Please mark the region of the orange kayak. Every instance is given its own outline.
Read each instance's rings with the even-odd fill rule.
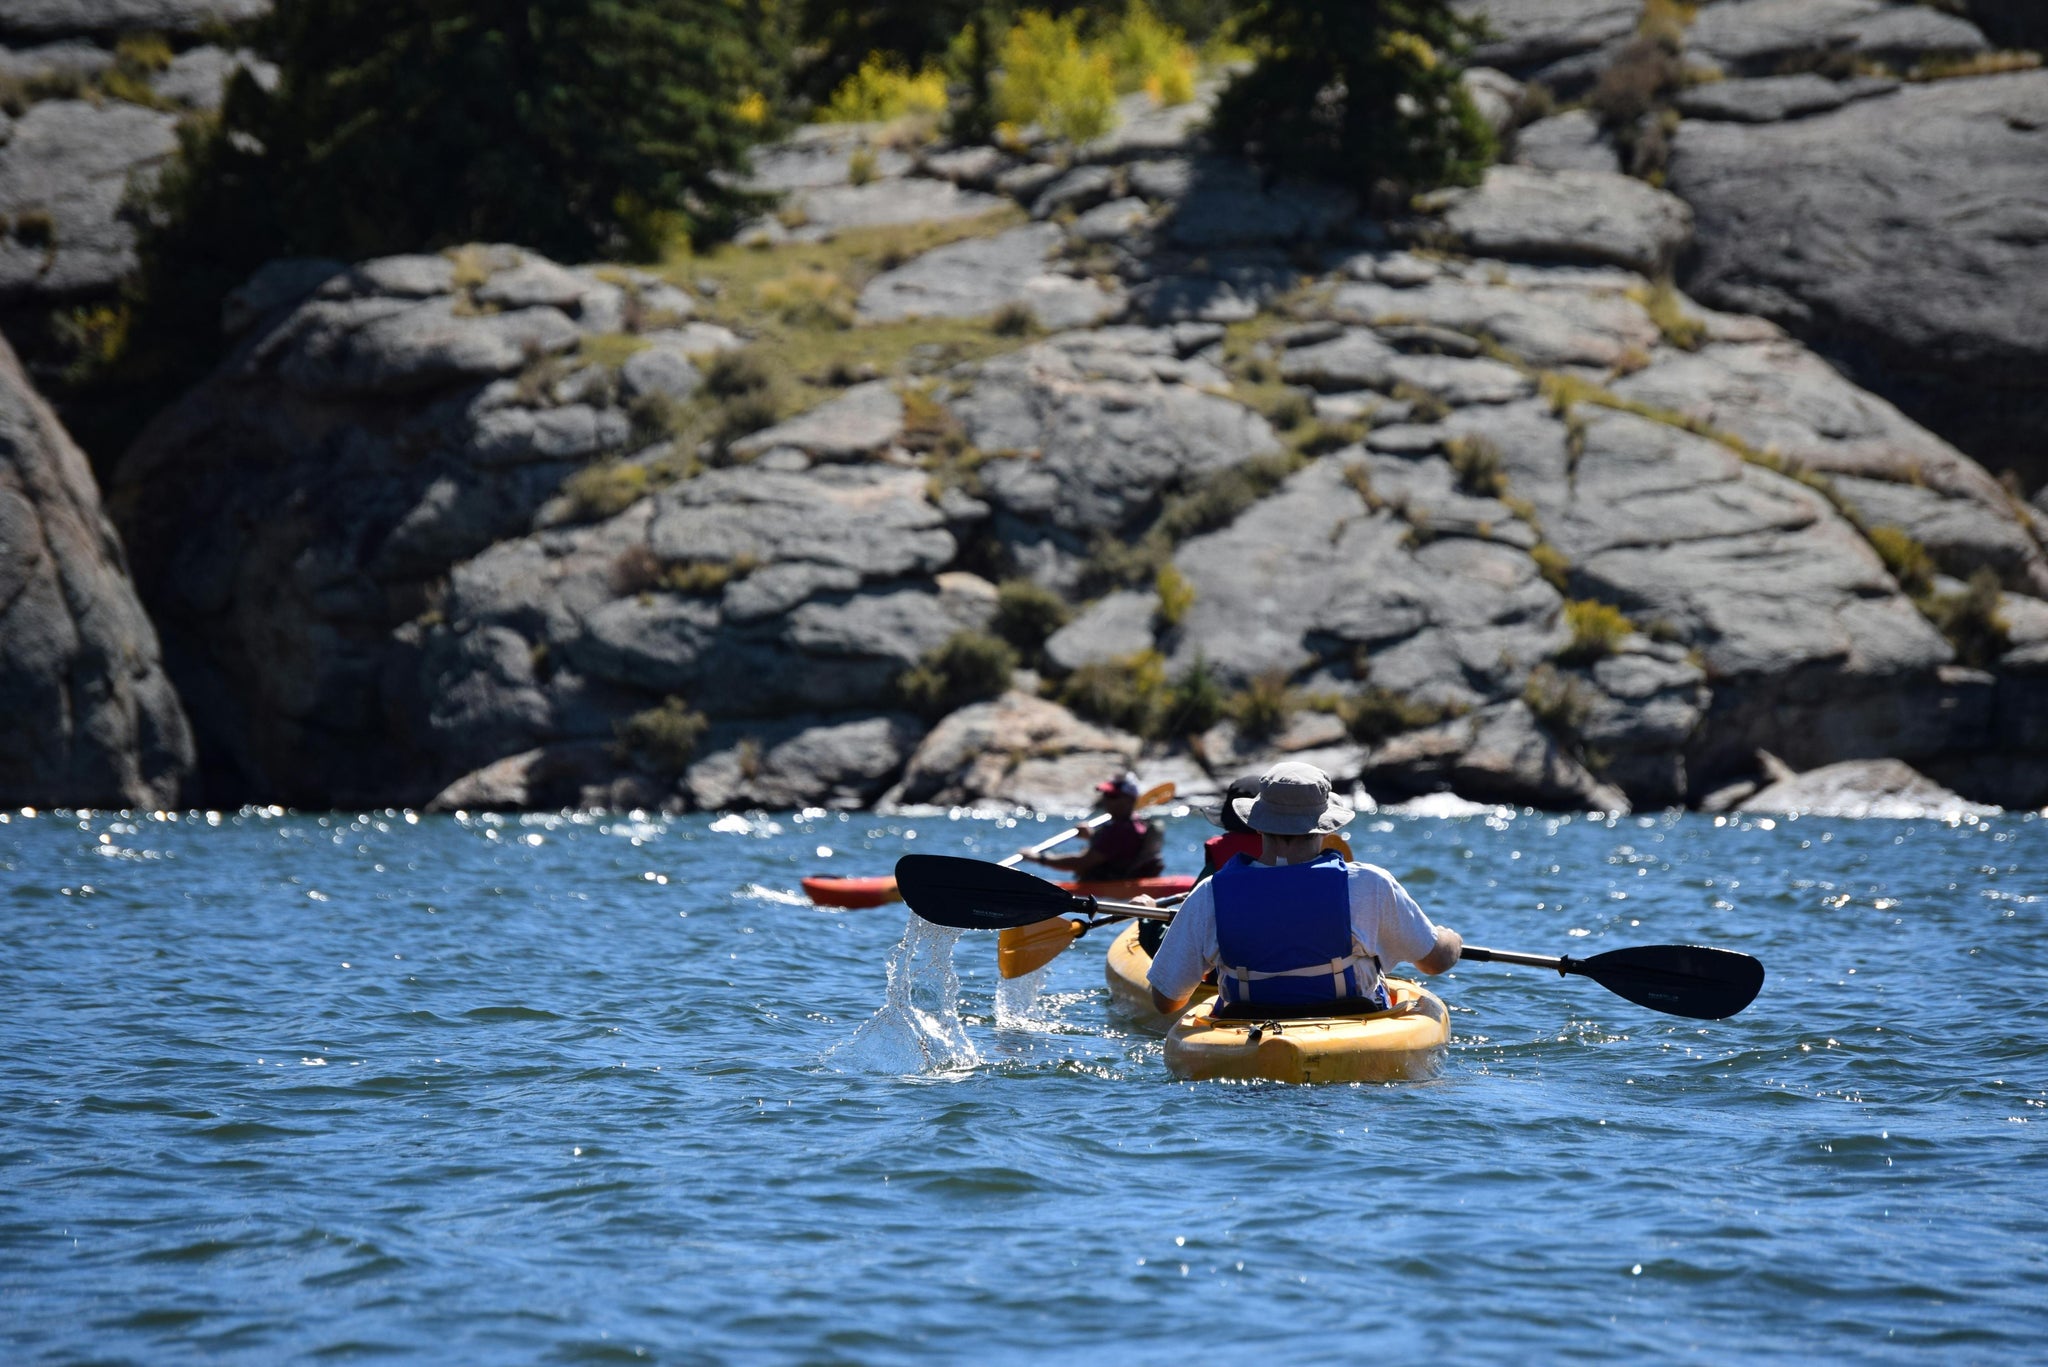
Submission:
[[[865,877],[839,877],[815,875],[801,879],[803,889],[816,905],[846,908],[867,908],[880,906],[900,899],[895,878],[891,876]],[[1124,900],[1143,894],[1157,898],[1185,894],[1193,888],[1196,881],[1192,876],[1164,876],[1152,878],[1083,883],[1061,882],[1057,886],[1073,891],[1113,900]]]

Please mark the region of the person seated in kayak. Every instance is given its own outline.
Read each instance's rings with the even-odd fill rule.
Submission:
[[[1240,852],[1257,861],[1263,853],[1262,836],[1245,824],[1236,804],[1239,799],[1249,801],[1256,798],[1260,780],[1255,774],[1232,779],[1218,808],[1203,815],[1222,828],[1222,833],[1207,839],[1203,846],[1203,866],[1198,878],[1207,879]],[[1351,846],[1341,834],[1332,831],[1322,835],[1322,848],[1337,852],[1348,861],[1352,854]],[[1160,923],[1147,921],[1144,926],[1157,928]]]
[[[1406,961],[1433,975],[1446,971],[1457,963],[1463,942],[1456,931],[1434,925],[1395,878],[1377,866],[1352,862],[1323,847],[1324,838],[1352,819],[1352,807],[1333,796],[1328,776],[1312,765],[1282,761],[1261,774],[1255,796],[1230,799],[1236,815],[1262,838],[1258,860],[1239,853],[1195,889],[1179,907],[1147,975],[1156,1009],[1168,1016],[1179,1015],[1208,971],[1215,970],[1221,1011],[1241,1015],[1275,1007],[1298,1015],[1303,1008],[1341,1014],[1384,1010],[1391,1004],[1383,978],[1383,965]]]
[[[1110,819],[1090,832],[1087,848],[1069,856],[1021,850],[1020,856],[1069,873],[1075,881],[1104,882],[1156,877],[1163,873],[1163,834],[1155,824],[1135,819],[1135,807],[1141,792],[1135,775],[1126,771],[1098,785],[1099,807]]]

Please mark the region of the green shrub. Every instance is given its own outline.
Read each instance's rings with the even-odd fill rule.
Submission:
[[[927,718],[941,717],[971,703],[998,696],[1007,689],[1019,662],[1018,654],[1006,641],[984,633],[969,631],[957,633],[898,678],[897,690],[905,705]]]
[[[719,398],[729,398],[769,389],[774,381],[774,377],[763,360],[749,349],[719,352],[703,370],[703,387],[706,393]]]
[[[1924,545],[1902,528],[1891,525],[1880,525],[1869,528],[1866,533],[1867,539],[1903,591],[1911,597],[1920,598],[1929,592],[1936,569],[1933,558]]]
[[[1143,651],[1117,660],[1087,664],[1070,674],[1061,687],[1058,699],[1079,716],[1149,738],[1162,734],[1174,704],[1173,691],[1167,678],[1164,658],[1155,651]]]
[[[1538,570],[1540,575],[1560,593],[1567,592],[1571,565],[1567,556],[1554,545],[1546,541],[1540,541],[1528,551]]]
[[[1327,421],[1317,420],[1298,432],[1290,444],[1302,457],[1312,459],[1359,444],[1365,438],[1367,427],[1363,421],[1333,423]]]
[[[1011,337],[1023,337],[1031,335],[1038,329],[1037,314],[1025,303],[1014,301],[999,307],[991,316],[989,327],[998,336]]]
[[[1038,10],[1025,10],[1003,40],[997,103],[998,117],[1014,128],[1035,124],[1051,136],[1079,143],[1102,136],[1115,125],[1116,77],[1108,54],[1089,49],[1080,39],[1078,14],[1056,18]]]
[[[690,709],[681,697],[670,696],[658,707],[642,711],[616,724],[614,753],[621,762],[636,763],[658,774],[679,775],[687,766],[709,724],[703,714]]]
[[[614,594],[622,597],[646,592],[659,585],[663,571],[662,562],[645,542],[636,542],[626,548],[613,561],[609,575],[610,585]]]
[[[1192,665],[1172,682],[1164,721],[1161,730],[1164,735],[1177,737],[1200,734],[1215,726],[1224,716],[1228,702],[1220,683],[1204,659],[1198,657]]]
[[[1112,587],[1131,587],[1155,580],[1181,541],[1226,526],[1303,465],[1303,458],[1291,449],[1255,457],[1207,476],[1189,488],[1167,497],[1158,517],[1144,535],[1134,540],[1109,534],[1099,535],[1094,544],[1082,578],[1091,593]]]
[[[2001,585],[1997,572],[1987,567],[1976,570],[1963,591],[1930,596],[1921,601],[1922,610],[1953,644],[1960,664],[1983,669],[1994,664],[2009,646],[2009,624],[2000,611]]]
[[[1451,708],[1418,701],[1377,685],[1368,685],[1358,693],[1341,697],[1337,704],[1337,714],[1353,738],[1363,744],[1378,744],[1395,735],[1436,724],[1451,714]]]
[[[593,521],[611,517],[624,510],[650,491],[649,473],[645,465],[613,459],[587,466],[570,475],[563,483],[562,492],[570,502],[572,519],[582,521]]]
[[[1154,614],[1155,623],[1162,629],[1169,630],[1178,626],[1194,603],[1197,595],[1194,586],[1170,563],[1160,568],[1155,577],[1155,592],[1157,603]]]
[[[1048,638],[1071,618],[1071,608],[1056,592],[1030,579],[1016,578],[1005,581],[999,588],[992,628],[995,634],[1014,647],[1028,660],[1036,661]]]
[[[758,285],[756,295],[759,304],[793,326],[801,327],[850,328],[855,320],[853,291],[836,272],[806,267]]]
[[[1683,299],[1668,280],[1661,280],[1646,289],[1638,288],[1630,291],[1631,297],[1641,304],[1667,343],[1682,350],[1698,351],[1708,341],[1704,322],[1687,312]]]
[[[861,66],[840,85],[816,117],[820,123],[882,122],[915,115],[936,117],[945,113],[948,103],[945,75],[936,67],[928,65],[914,75],[899,58],[880,52],[871,52]]]
[[[101,93],[111,98],[152,108],[167,108],[170,104],[157,94],[150,79],[168,67],[175,55],[167,40],[155,32],[126,35],[117,42],[113,63],[100,73],[96,80]]]
[[[878,161],[872,149],[862,145],[849,156],[847,175],[848,184],[855,186],[860,186],[868,184],[875,180],[879,172]]]
[[[1174,544],[1230,524],[1248,508],[1275,490],[1287,477],[1302,467],[1302,460],[1292,452],[1261,455],[1208,475],[1189,490],[1168,498],[1155,525]]]
[[[54,246],[56,241],[55,220],[48,210],[40,208],[23,209],[15,216],[11,232],[14,239],[23,246],[32,249],[46,249]]]
[[[1286,674],[1278,670],[1262,673],[1228,699],[1225,710],[1242,735],[1255,740],[1269,739],[1284,730],[1302,704],[1299,695],[1290,687]]]
[[[1335,172],[1359,190],[1370,192],[1383,180],[1411,188],[1476,181],[1496,152],[1494,137],[1460,84],[1460,68],[1480,24],[1460,17],[1446,0],[1296,0],[1250,5],[1244,11],[1238,35],[1259,54],[1256,66],[1234,80],[1221,96],[1213,119],[1218,141],[1227,149],[1251,154],[1275,170],[1324,178]]]
[[[1558,654],[1558,660],[1567,664],[1590,663],[1611,655],[1634,630],[1632,622],[1619,608],[1593,600],[1568,600],[1564,606],[1565,620],[1571,634],[1571,640]]]
[[[1177,105],[1193,100],[1197,60],[1181,29],[1161,20],[1144,0],[1133,0],[1119,22],[1108,32],[1103,45],[1109,52],[1117,90],[1126,93],[1142,90],[1158,105]]]
[[[684,562],[666,567],[657,580],[660,589],[686,596],[712,597],[720,594],[733,580],[743,578],[759,566],[758,558],[744,553],[729,561],[704,560]]]
[[[1507,490],[1501,453],[1496,445],[1488,438],[1475,434],[1455,437],[1446,442],[1445,450],[1459,490],[1476,497],[1498,497]]]
[[[1377,511],[1386,506],[1385,500],[1379,496],[1372,484],[1369,466],[1362,459],[1347,463],[1343,470],[1345,480],[1357,493],[1369,511]]]
[[[1408,404],[1411,409],[1410,421],[1421,424],[1439,423],[1450,416],[1450,406],[1434,393],[1406,381],[1398,381],[1390,391],[1390,397],[1396,401]]]
[[[1541,664],[1534,669],[1525,683],[1522,698],[1539,721],[1557,737],[1575,745],[1593,706],[1593,692],[1587,683],[1548,664]]]

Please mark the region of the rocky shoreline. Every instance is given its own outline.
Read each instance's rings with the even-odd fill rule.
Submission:
[[[1200,108],[1127,101],[1118,131],[1085,147],[899,147],[877,126],[817,127],[757,156],[756,183],[786,200],[724,253],[647,270],[564,265],[502,245],[362,262],[276,261],[223,304],[228,359],[148,429],[117,466],[108,493],[147,620],[103,585],[133,682],[89,732],[122,778],[64,789],[50,760],[23,761],[22,802],[701,808],[997,802],[1074,806],[1104,766],[1136,764],[1198,791],[1286,753],[1389,799],[1433,793],[1562,808],[1700,806],[1773,776],[1760,750],[1802,769],[1877,758],[1906,762],[1970,800],[2024,808],[2047,802],[2048,522],[1967,456],[1823,360],[1881,330],[1889,364],[2032,424],[2038,246],[2010,229],[2038,206],[2021,193],[1978,215],[1962,186],[1912,169],[1967,136],[1986,158],[1945,174],[2019,177],[2048,163],[2027,120],[2048,73],[2023,71],[1876,89],[1863,74],[1760,75],[1808,48],[1906,63],[1984,50],[1965,20],[1863,0],[1781,14],[1774,0],[1703,5],[1683,51],[1721,73],[1678,98],[1666,190],[1620,173],[1614,131],[1573,112],[1521,124],[1519,161],[1386,219],[1327,187],[1273,183],[1203,147]],[[1496,71],[1471,74],[1506,130],[1538,77],[1563,92],[1597,83],[1639,33],[1642,5],[1559,1],[1497,16]],[[1808,212],[1869,270],[1834,270],[1749,205],[1799,201],[1755,177],[1805,172],[1786,139],[1803,139],[1843,173],[1947,200],[1876,251],[1852,212]],[[1007,635],[1013,656],[962,698],[906,682]],[[18,381],[1,406],[41,434],[13,447],[17,471],[64,464],[38,400]],[[1189,728],[1149,725],[1143,709],[1198,676],[1216,714]],[[1035,636],[1016,637],[1013,603],[1051,613]],[[1949,287],[1958,271],[1994,283],[1997,299]]]

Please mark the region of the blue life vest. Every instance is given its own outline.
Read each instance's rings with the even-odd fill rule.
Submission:
[[[1211,882],[1219,956],[1217,971],[1219,996],[1224,1003],[1297,1004],[1361,998],[1380,992],[1376,960],[1356,948],[1351,921],[1348,870],[1342,855],[1326,850],[1304,865],[1262,866],[1238,854],[1213,875]]]

